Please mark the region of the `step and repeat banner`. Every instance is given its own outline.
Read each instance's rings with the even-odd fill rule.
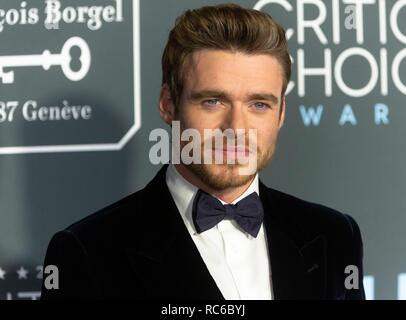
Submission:
[[[142,188],[160,168],[149,161],[149,151],[153,144],[148,137],[152,130],[166,127],[159,117],[158,102],[161,79],[160,59],[170,30],[176,18],[186,9],[223,3],[219,1],[189,0],[44,0],[11,1],[0,0],[0,300],[39,299],[45,251],[52,235],[76,221]],[[287,118],[281,133],[275,159],[261,174],[261,179],[272,187],[310,201],[321,203],[352,215],[359,222],[364,242],[365,287],[368,299],[406,299],[406,214],[406,128],[403,123],[406,118],[406,0],[281,0],[239,1],[235,3],[269,13],[286,28],[293,63],[292,78],[287,90]]]

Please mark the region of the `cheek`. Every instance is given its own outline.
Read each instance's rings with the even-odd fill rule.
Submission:
[[[218,115],[214,116],[206,115],[208,114],[203,114],[196,108],[191,107],[187,111],[180,114],[180,119],[185,128],[194,128],[198,130],[203,132],[204,129],[211,129],[218,128],[221,124],[221,119]]]
[[[179,110],[179,119],[181,122],[182,127],[187,128],[193,128],[196,123],[196,117],[191,109],[186,106],[183,106],[182,109]]]
[[[181,118],[181,126],[186,129],[191,128],[195,129],[202,132],[205,128],[209,128],[209,127],[205,125],[204,121],[199,121],[199,117],[185,115],[185,116]]]
[[[268,148],[273,144],[274,144],[277,138],[278,134],[278,130],[277,126],[273,125],[270,128],[269,124],[266,128],[258,128],[257,131],[257,140],[258,146],[262,147],[263,148]]]

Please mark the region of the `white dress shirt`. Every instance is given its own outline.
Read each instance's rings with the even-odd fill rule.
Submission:
[[[215,282],[226,300],[273,300],[272,290],[270,262],[267,245],[267,241],[263,223],[256,238],[251,236],[238,226],[234,220],[224,219],[214,227],[199,234],[195,229],[192,218],[192,207],[194,198],[197,192],[198,188],[184,179],[176,169],[173,164],[169,164],[166,174],[166,183],[188,231],[209,271]],[[231,203],[234,204],[255,191],[259,196],[258,174],[244,193]],[[220,199],[223,204],[226,203]]]

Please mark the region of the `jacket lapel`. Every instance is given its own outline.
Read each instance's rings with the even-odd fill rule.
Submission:
[[[136,223],[146,228],[137,228],[137,233],[132,235],[128,240],[129,244],[126,251],[131,266],[135,273],[136,280],[143,285],[145,297],[156,299],[170,298],[177,299],[204,299],[223,300],[224,298],[207,268],[184,224],[165,182],[165,176],[167,165],[164,165],[150,183],[141,192],[142,201],[138,201],[135,210],[137,212]],[[268,188],[260,181],[260,197],[264,207],[264,223],[268,244],[271,268],[272,285],[275,300],[288,299],[324,299],[326,294],[325,263],[325,240],[323,236],[309,237],[289,216],[289,206],[278,198],[273,190]]]
[[[167,166],[165,164],[143,191],[143,209],[137,211],[144,221],[140,222],[146,226],[143,233],[138,234],[127,251],[130,263],[136,274],[137,280],[143,283],[148,298],[199,299],[210,299],[219,300],[224,298],[207,268],[187,230],[164,180]]]
[[[293,208],[289,208],[289,204],[284,202],[278,198],[273,190],[268,188],[260,181],[260,197],[263,204],[265,213],[264,222],[268,243],[271,269],[272,284],[275,300],[296,299],[322,299],[326,297],[325,262],[325,238],[319,235],[315,237],[309,237],[290,216],[289,212]]]

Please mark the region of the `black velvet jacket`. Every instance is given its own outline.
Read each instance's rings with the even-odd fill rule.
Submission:
[[[184,224],[165,182],[166,164],[145,188],[115,203],[55,234],[48,247],[44,265],[56,265],[59,270],[59,290],[42,289],[42,299],[100,299],[119,298],[152,299],[224,299],[214,280],[211,276]],[[362,260],[363,256],[361,235],[357,224],[350,216],[320,205],[304,201],[267,187],[260,181],[260,197],[265,211],[264,224],[267,236],[272,274],[272,285],[275,299],[364,299]],[[344,272],[346,265],[356,265],[359,271],[359,289],[345,289],[345,278],[349,275]]]

